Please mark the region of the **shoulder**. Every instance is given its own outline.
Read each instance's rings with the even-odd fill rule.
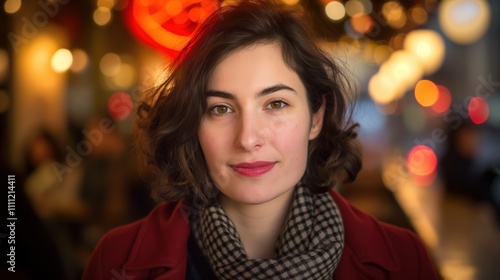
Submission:
[[[103,236],[94,250],[84,272],[83,279],[111,279],[129,271],[140,278],[143,273],[147,273],[151,270],[158,268],[174,267],[182,257],[182,253],[177,252],[187,243],[187,239],[189,235],[189,228],[187,218],[182,211],[182,203],[163,203],[154,208],[149,215],[144,218],[132,223],[114,229],[110,231]],[[158,248],[162,248],[162,250],[155,250]]]
[[[336,191],[332,191],[331,194],[341,213],[344,225],[345,235],[345,242],[344,251],[336,273],[337,276],[343,275],[344,276],[355,274],[359,274],[359,278],[363,280],[363,276],[368,279],[378,278],[391,279],[437,279],[437,273],[424,246],[416,234],[409,230],[381,222],[352,205],[339,195]]]

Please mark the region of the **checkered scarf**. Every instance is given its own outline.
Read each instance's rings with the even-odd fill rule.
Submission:
[[[340,213],[334,201],[328,193],[312,195],[306,187],[299,186],[295,193],[293,203],[287,223],[277,242],[275,259],[248,259],[235,227],[220,205],[212,206],[201,211],[193,221],[193,232],[201,247],[208,259],[213,270],[219,279],[321,279],[332,279],[334,271],[339,261],[344,245],[344,238],[343,225]]]

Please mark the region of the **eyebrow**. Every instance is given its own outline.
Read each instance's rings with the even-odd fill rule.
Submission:
[[[294,93],[296,93],[296,91],[292,88],[286,85],[282,84],[278,84],[265,88],[259,92],[257,96],[259,97],[267,95],[281,90],[285,90],[290,91]],[[234,95],[230,93],[218,90],[208,90],[206,93],[206,97],[219,97],[227,99],[235,100],[236,99]]]

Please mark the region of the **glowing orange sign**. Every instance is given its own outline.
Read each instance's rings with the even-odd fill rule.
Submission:
[[[218,0],[131,0],[125,11],[126,20],[134,35],[144,42],[166,53],[172,58],[176,57],[181,49],[185,46],[201,23],[218,8]]]

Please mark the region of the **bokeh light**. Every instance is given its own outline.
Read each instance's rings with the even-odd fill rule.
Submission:
[[[437,86],[436,85],[436,84],[429,80],[420,80],[416,85],[415,87],[414,94],[417,101],[421,106],[426,107],[432,106],[437,100],[439,95],[439,91]]]
[[[116,92],[109,98],[108,103],[108,111],[111,117],[117,120],[123,120],[127,118],[131,113],[133,109],[133,101],[130,95],[126,93],[122,92]]]
[[[418,6],[413,6],[410,10],[409,12],[410,18],[413,22],[419,25],[422,25],[426,23],[428,19],[428,14],[424,7]]]
[[[374,24],[372,18],[368,15],[360,13],[358,13],[351,17],[350,23],[354,31],[355,31],[361,34],[365,34],[367,33],[373,28]]]
[[[403,27],[406,23],[407,18],[403,6],[397,1],[387,1],[382,7],[382,13],[389,26],[395,29],[399,29]]]
[[[345,8],[347,15],[351,16],[351,17],[357,14],[365,14],[364,6],[362,2],[358,0],[351,0],[347,2],[346,1]]]
[[[370,78],[368,85],[368,90],[369,96],[373,99],[375,103],[383,105],[389,103],[395,99],[399,94],[399,89],[395,83],[391,79],[391,77],[386,74],[382,73],[378,73]]]
[[[60,49],[56,51],[52,57],[51,62],[51,66],[54,71],[58,73],[64,72],[70,68],[73,62],[73,57],[71,52],[67,49]]]
[[[6,0],[4,4],[4,11],[9,14],[13,14],[19,11],[22,5],[22,1],[20,0]]]
[[[88,68],[89,60],[87,53],[84,50],[80,49],[75,49],[72,51],[73,61],[73,62],[70,68],[71,71],[76,73],[81,72]]]
[[[404,40],[404,49],[409,51],[416,57],[423,67],[424,73],[428,75],[433,73],[441,67],[445,56],[445,45],[444,41],[438,33],[432,30],[415,30],[409,33],[408,33]]]
[[[107,53],[101,58],[100,63],[100,69],[103,74],[109,77],[111,77],[117,74],[120,69],[121,65],[121,59],[117,54],[113,53]]]
[[[413,147],[408,154],[407,159],[407,167],[410,172],[417,175],[422,176],[429,175],[436,170],[437,162],[437,158],[434,152],[430,147],[423,145],[418,145]]]
[[[437,85],[438,91],[438,98],[434,104],[430,107],[437,113],[442,113],[449,109],[451,104],[452,99],[450,91],[444,86],[442,85]]]
[[[298,0],[282,0],[282,2],[288,5],[294,5],[298,3],[300,1]]]
[[[445,35],[454,42],[460,44],[470,44],[475,42],[484,35],[490,23],[491,13],[490,7],[487,1],[483,0],[443,0],[439,7],[439,24]]]
[[[342,19],[346,15],[346,11],[344,5],[341,3],[336,1],[332,1],[325,6],[325,12],[328,17],[333,20],[337,21]]]
[[[479,97],[476,96],[471,99],[468,105],[468,110],[469,116],[472,122],[476,124],[481,124],[487,121],[489,114],[489,108],[488,104],[483,98]]]
[[[399,50],[392,53],[388,61],[381,66],[380,72],[386,73],[390,76],[393,83],[400,85],[402,91],[401,95],[407,90],[414,86],[417,81],[423,76],[423,69],[418,59],[409,52],[405,50]]]
[[[93,14],[93,18],[95,23],[100,26],[104,26],[108,24],[111,20],[112,18],[112,14],[110,9],[106,7],[102,7],[102,6],[96,9]]]

